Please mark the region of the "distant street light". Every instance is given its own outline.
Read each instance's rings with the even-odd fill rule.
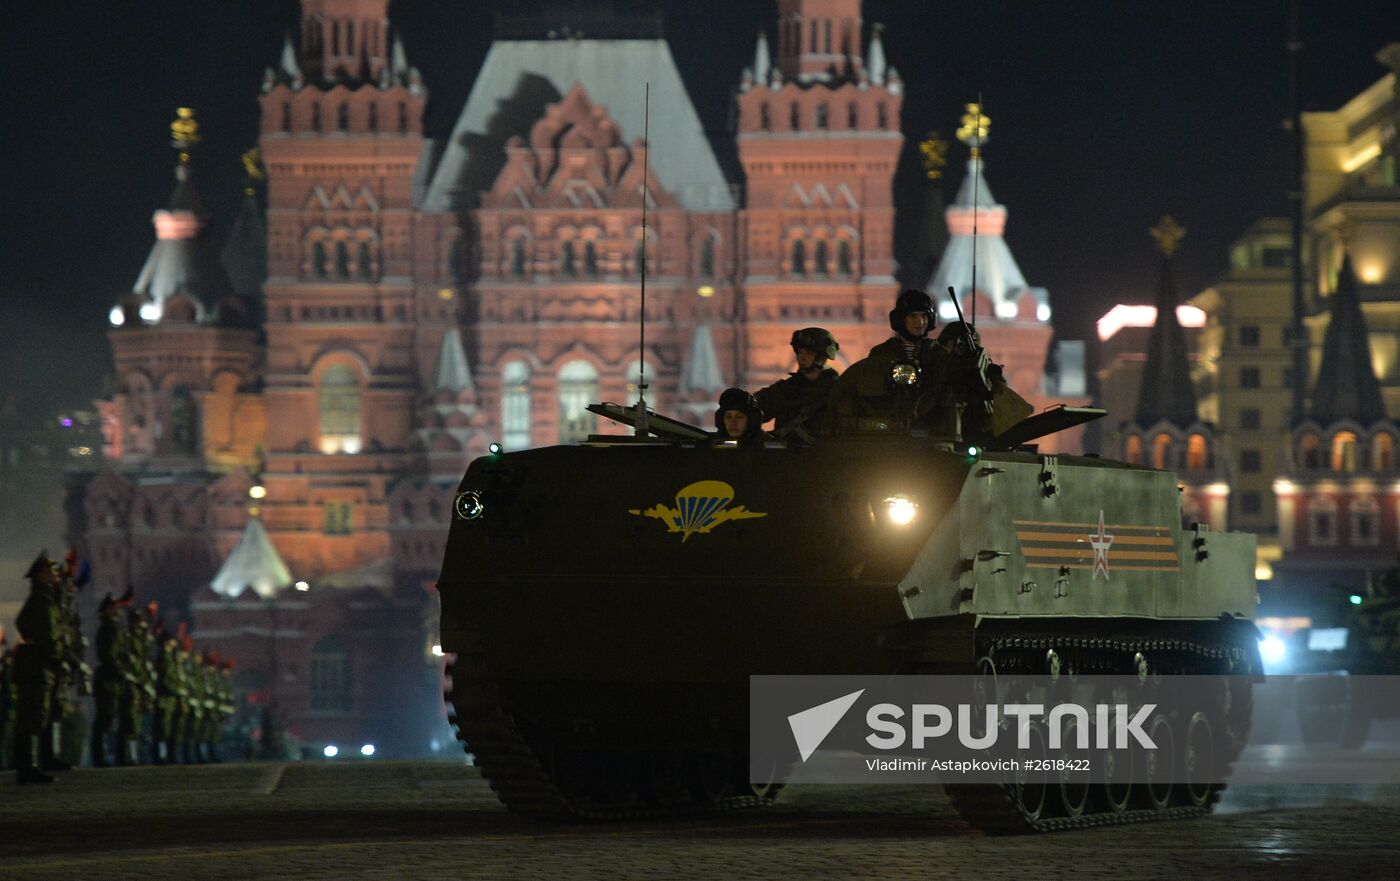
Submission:
[[[251,486],[248,490],[248,494],[251,499],[258,500],[264,499],[267,495],[267,490],[265,486],[259,484]]]

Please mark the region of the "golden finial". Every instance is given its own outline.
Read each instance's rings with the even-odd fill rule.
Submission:
[[[186,107],[177,108],[177,119],[171,123],[170,129],[172,146],[179,150],[181,163],[188,163],[190,159],[190,150],[201,142],[202,138],[199,133],[199,124],[194,117],[194,110]]]
[[[254,193],[254,183],[265,178],[265,173],[262,168],[260,148],[255,147],[245,152],[240,156],[245,172],[245,193],[250,195]]]
[[[970,103],[965,106],[966,112],[961,118],[961,125],[956,134],[958,139],[972,148],[971,154],[974,159],[980,157],[981,148],[988,141],[989,129],[991,120],[982,110],[981,103]]]
[[[1150,233],[1157,242],[1159,248],[1165,256],[1169,257],[1175,252],[1181,239],[1185,237],[1187,230],[1179,225],[1171,215],[1165,215],[1156,226],[1150,229]]]
[[[940,137],[937,132],[930,132],[928,137],[919,144],[922,165],[927,177],[932,180],[941,179],[947,159],[948,142]]]

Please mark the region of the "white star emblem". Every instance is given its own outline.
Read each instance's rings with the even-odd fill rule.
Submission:
[[[1108,552],[1114,540],[1114,535],[1106,533],[1104,513],[1102,508],[1099,515],[1097,534],[1089,535],[1089,543],[1094,552],[1094,562],[1091,580],[1097,577],[1101,571],[1106,581],[1109,579],[1108,566]]]

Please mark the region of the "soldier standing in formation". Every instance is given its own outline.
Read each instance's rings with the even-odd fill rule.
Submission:
[[[22,643],[16,648],[14,664],[17,689],[17,699],[14,740],[14,764],[19,784],[52,783],[54,778],[39,769],[36,743],[44,734],[50,734],[50,707],[55,688],[56,670],[61,662],[60,627],[61,618],[59,593],[62,588],[61,579],[55,563],[41,551],[25,576],[30,580],[30,592],[16,621]]]
[[[113,598],[109,592],[99,606],[100,619],[96,635],[97,666],[94,677],[93,692],[95,711],[90,737],[91,760],[94,767],[105,767],[111,764],[108,757],[109,738],[120,716],[124,683],[124,661],[128,652],[129,630],[124,626],[123,613],[132,603],[133,590],[129,588],[121,598]],[[124,750],[124,743],[118,750],[119,757]]]
[[[175,763],[178,759],[176,748],[179,734],[178,730],[181,714],[181,704],[185,698],[182,667],[179,657],[179,637],[174,633],[165,631],[163,624],[158,624],[157,629],[160,640],[156,665],[157,676],[156,683],[157,697],[153,740],[151,746],[151,759],[154,764]]]
[[[121,687],[118,723],[118,740],[120,747],[116,763],[123,765],[135,763],[141,754],[139,748],[144,732],[146,716],[156,708],[156,669],[152,659],[155,642],[154,624],[159,606],[153,601],[144,612],[132,609],[127,616],[127,636],[123,643],[120,657]]]

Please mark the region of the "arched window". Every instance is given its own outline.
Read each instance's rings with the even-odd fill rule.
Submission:
[[[1312,498],[1308,505],[1308,517],[1310,540],[1313,545],[1329,546],[1337,544],[1337,526],[1336,522],[1337,508],[1335,501],[1325,497]]]
[[[351,672],[348,654],[344,643],[338,636],[328,636],[314,644],[310,653],[310,709],[315,713],[342,714],[351,712],[353,706]]]
[[[378,132],[379,128],[379,120],[378,105],[372,102],[368,108],[368,127],[371,132]]]
[[[502,393],[502,445],[508,451],[522,450],[531,446],[531,417],[530,368],[522,361],[511,361],[504,366],[501,373]]]
[[[343,240],[337,240],[335,244],[335,277],[339,279],[347,279],[350,275],[350,257],[348,244]]]
[[[341,103],[337,109],[337,130],[344,132],[349,130],[349,109],[347,103]]]
[[[361,448],[360,378],[354,368],[345,364],[334,364],[325,369],[320,376],[318,393],[320,448],[322,453],[358,453]]]
[[[1378,545],[1380,536],[1379,519],[1379,507],[1372,496],[1356,496],[1349,501],[1350,517],[1350,543],[1357,546],[1370,547]]]
[[[814,249],[814,274],[824,277],[829,275],[827,243],[825,239],[817,239]]]
[[[1174,467],[1171,458],[1172,437],[1165,433],[1161,433],[1153,440],[1153,467],[1160,470],[1166,470]]]
[[[880,129],[888,129],[888,111],[885,103],[882,102],[877,105],[877,124]]]
[[[351,20],[346,22],[345,55],[349,56],[353,56],[356,51],[354,31],[354,22]]]
[[[847,120],[848,128],[853,129],[858,129],[858,104],[853,101],[848,104],[847,111]]]
[[[517,279],[522,279],[526,277],[526,243],[524,237],[516,237],[511,241],[510,252],[510,270],[511,276]]]
[[[799,130],[801,127],[800,114],[800,108],[797,102],[793,101],[790,106],[790,128],[793,130]]]
[[[791,248],[791,274],[795,276],[806,276],[806,263],[805,242],[801,239],[794,239]]]
[[[1306,434],[1301,439],[1299,445],[1299,459],[1303,470],[1314,471],[1321,469],[1322,465],[1319,439],[1314,434]]]
[[[374,273],[372,249],[369,241],[363,240],[358,243],[357,252],[357,274],[360,279],[368,280],[373,278]]]
[[[1333,471],[1341,473],[1354,473],[1357,469],[1357,436],[1351,432],[1340,432],[1333,437],[1332,442],[1331,466]]]
[[[292,107],[290,102],[283,102],[282,107],[281,128],[283,132],[292,132]]]
[[[561,274],[567,277],[575,277],[577,274],[576,258],[574,244],[572,240],[565,240],[561,245],[561,253],[560,268]]]
[[[824,29],[824,52],[831,55],[832,47],[832,24],[830,18],[823,21]]]
[[[1143,446],[1141,437],[1135,434],[1130,436],[1126,439],[1125,448],[1125,460],[1130,464],[1140,465],[1142,462]]]
[[[595,242],[591,240],[587,240],[584,244],[584,253],[583,257],[584,269],[584,274],[590,278],[596,278],[599,274],[599,268],[597,258],[597,251]]]
[[[341,54],[341,23],[337,21],[332,24],[332,56],[338,56]]]
[[[812,20],[810,27],[810,33],[809,52],[814,53],[818,52],[818,38],[819,34],[818,30],[819,24],[817,20]]]
[[[1187,470],[1192,471],[1202,471],[1208,469],[1208,451],[1205,437],[1200,434],[1193,434],[1188,438],[1187,453]]]
[[[326,247],[324,242],[318,239],[312,243],[312,271],[316,278],[323,279],[327,277],[328,271],[328,256]]]
[[[398,129],[399,133],[407,133],[409,128],[409,117],[407,104],[401,101],[398,106]]]
[[[589,435],[596,432],[597,418],[585,408],[598,400],[598,375],[596,369],[586,361],[576,360],[567,363],[560,369],[558,380],[559,424],[559,443],[564,444],[578,443],[586,440]]]
[[[634,262],[635,272],[639,276],[644,272],[651,275],[655,257],[643,238],[639,238],[634,248]]]
[[[815,124],[817,129],[823,130],[828,128],[828,118],[829,110],[827,104],[824,102],[817,104],[815,112]]]
[[[769,104],[765,102],[760,105],[760,127],[764,130],[771,130],[771,113]]]
[[[697,264],[698,275],[703,278],[713,278],[715,273],[715,245],[714,240],[710,235],[705,235],[701,239]]]
[[[174,451],[180,453],[192,453],[196,451],[198,435],[198,414],[190,388],[180,387],[173,392],[171,415],[171,444]]]
[[[311,105],[311,127],[314,132],[321,132],[322,128],[321,111],[321,104],[318,102]]]
[[[1394,468],[1394,439],[1389,433],[1378,433],[1373,440],[1373,469],[1378,472],[1387,472]]]
[[[852,277],[855,275],[853,261],[853,249],[850,241],[843,238],[838,242],[838,265],[837,270],[839,275],[843,277]]]

